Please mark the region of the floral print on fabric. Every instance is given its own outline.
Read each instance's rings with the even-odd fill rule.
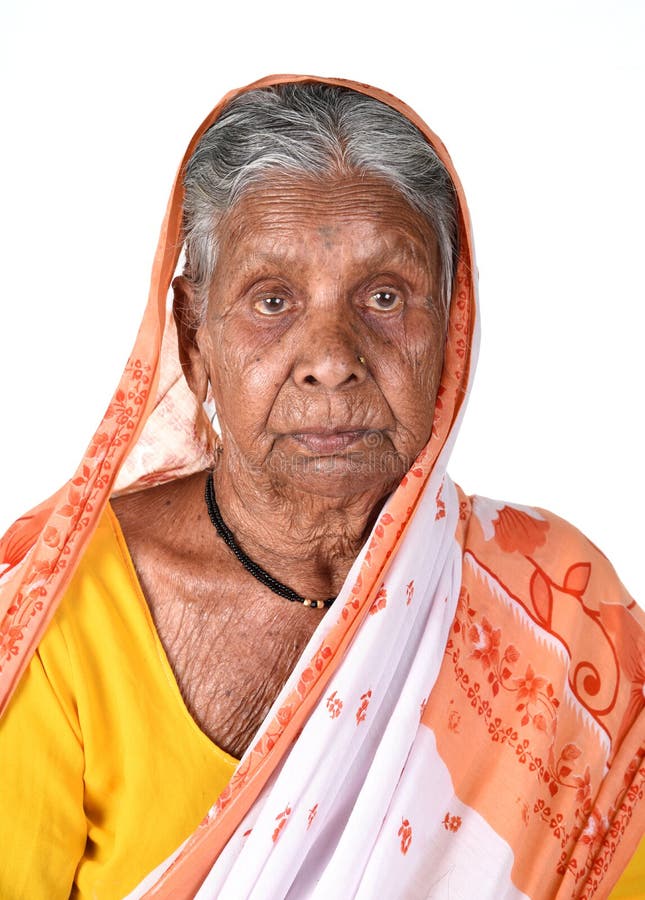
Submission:
[[[13,598],[0,621],[0,679],[8,670],[8,677],[15,677],[20,645],[28,637],[31,642],[44,626],[42,619],[51,605],[50,597],[58,582],[68,577],[68,565],[76,543],[88,535],[90,526],[106,498],[105,492],[111,482],[114,469],[135,433],[150,391],[152,366],[137,357],[128,362],[121,382],[104,416],[102,428],[92,440],[74,478],[47,504],[17,522],[7,533],[0,543],[0,571],[2,579],[3,597],[13,591]]]
[[[309,646],[223,794],[149,895],[158,899],[200,896],[223,896],[230,867],[229,896],[243,896],[239,879],[255,882],[271,868],[270,889],[275,891],[275,878],[306,878],[309,867],[298,870],[299,861],[316,857],[316,899],[357,893],[359,878],[374,879],[370,896],[392,895],[417,879],[420,862],[431,868],[422,888],[451,890],[451,868],[463,865],[464,849],[482,853],[494,876],[486,897],[519,897],[515,884],[537,896],[586,897],[602,891],[625,844],[643,821],[643,753],[634,736],[643,734],[643,619],[599,554],[556,517],[526,507],[458,495],[444,472],[471,384],[478,339],[476,270],[468,212],[461,187],[444,146],[411,110],[391,95],[364,85],[329,79],[393,105],[421,129],[452,175],[459,207],[460,251],[450,309],[444,361],[430,438],[380,515],[357,570],[315,642]],[[0,693],[6,702],[51,616],[113,486],[123,490],[180,476],[208,464],[208,442],[197,428],[195,409],[172,349],[172,321],[166,317],[167,292],[181,250],[182,188],[175,182],[154,264],[149,302],[134,351],[109,408],[73,480],[13,529],[0,545],[0,647]],[[331,847],[332,863],[314,843],[333,814],[339,775],[356,794],[349,822]],[[256,86],[310,79],[306,76],[272,76]],[[194,140],[217,119],[229,94],[204,122]],[[357,751],[373,741],[380,752],[357,761]],[[467,870],[461,897],[471,896],[472,878]],[[271,793],[287,771],[289,788]],[[430,825],[424,813],[431,801],[437,804]],[[452,850],[448,869],[432,877]],[[334,738],[321,754],[320,736]],[[403,663],[392,666],[383,646]],[[422,800],[418,793],[424,779],[430,790]],[[448,796],[436,797],[439,779]],[[371,850],[386,846],[380,861]],[[381,585],[388,590],[373,607]]]
[[[423,718],[438,736],[441,755],[450,760],[464,732],[478,748],[477,770],[491,773],[486,787],[478,786],[474,806],[515,847],[518,833],[525,831],[530,845],[540,846],[551,861],[551,888],[544,886],[544,897],[562,881],[574,883],[571,896],[592,896],[608,870],[618,843],[609,836],[624,829],[643,788],[642,755],[632,756],[626,779],[606,776],[627,751],[621,742],[645,709],[645,699],[632,689],[643,664],[643,630],[637,623],[642,616],[616,580],[610,590],[597,592],[596,583],[606,584],[608,561],[580,535],[574,543],[570,526],[547,513],[475,497],[465,548],[462,585],[446,653],[446,663]],[[458,795],[469,802],[468,752],[454,773]],[[531,894],[531,860],[518,852],[514,874]],[[566,530],[567,554],[559,550],[560,535]],[[505,796],[514,803],[516,814],[502,801]],[[505,566],[505,554],[516,560],[512,567]],[[603,873],[597,868],[602,855]]]

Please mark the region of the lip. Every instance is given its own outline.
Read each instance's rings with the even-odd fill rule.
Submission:
[[[353,430],[323,430],[317,431],[307,430],[291,434],[292,438],[309,451],[317,455],[333,455],[347,449],[366,436],[368,429],[357,429]]]

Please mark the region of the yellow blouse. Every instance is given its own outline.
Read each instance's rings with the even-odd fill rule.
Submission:
[[[116,517],[107,509],[56,614],[0,725],[0,896],[5,900],[54,900],[67,897],[122,898],[192,832],[231,777],[237,761],[217,747],[198,727],[186,708],[145,602]]]
[[[237,761],[213,744],[192,719],[185,706],[143,596],[116,517],[107,508],[61,604],[0,725],[0,897],[4,900],[53,900],[70,896],[103,900],[123,897],[192,832],[232,775]],[[612,900],[645,898],[645,843],[610,896]]]

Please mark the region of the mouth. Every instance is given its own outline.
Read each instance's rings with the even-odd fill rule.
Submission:
[[[333,455],[348,449],[365,438],[372,431],[367,429],[344,430],[340,429],[323,429],[319,430],[307,430],[289,435],[304,448],[317,456]]]

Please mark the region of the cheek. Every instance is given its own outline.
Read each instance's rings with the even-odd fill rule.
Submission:
[[[432,311],[423,311],[409,317],[399,333],[388,345],[383,343],[379,366],[379,380],[387,400],[397,420],[404,430],[424,442],[429,435],[432,425],[436,395],[443,365],[444,343],[443,324]]]
[[[418,313],[407,322],[404,346],[410,368],[414,375],[414,381],[422,396],[430,394],[432,399],[437,388],[442,369],[445,349],[445,325],[443,315],[434,309]]]
[[[277,395],[289,373],[281,339],[272,343],[253,341],[252,336],[244,334],[239,327],[222,328],[213,343],[214,349],[209,368],[219,420],[231,431],[244,431],[254,438],[260,434],[270,414]],[[236,430],[236,425],[245,427]]]

